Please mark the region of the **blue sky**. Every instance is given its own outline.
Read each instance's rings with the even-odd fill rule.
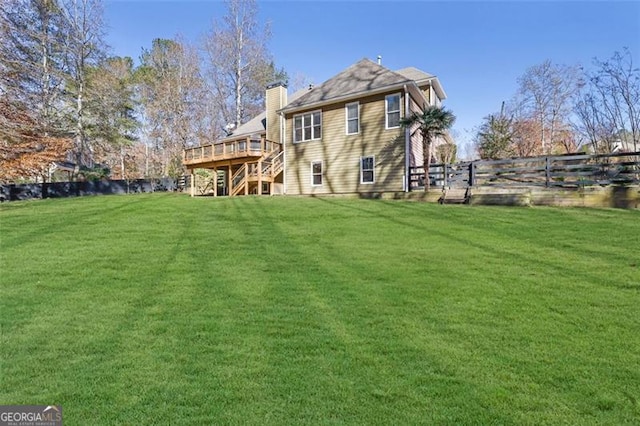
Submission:
[[[516,91],[518,78],[527,68],[548,59],[556,63],[590,66],[593,58],[605,59],[624,47],[629,47],[636,63],[640,65],[640,2],[604,1],[439,1],[258,1],[261,22],[271,22],[272,34],[269,47],[278,67],[284,67],[290,76],[302,75],[319,84],[364,57],[374,60],[381,54],[383,65],[393,70],[413,66],[438,76],[448,96],[445,104],[458,118],[453,130],[461,149],[471,141],[475,129],[486,115],[499,110],[502,101],[510,98]],[[113,54],[138,58],[143,47],[148,48],[154,38],[172,38],[178,34],[193,42],[199,41],[212,26],[213,20],[226,14],[222,1],[106,0],[105,15],[109,27],[107,39]]]

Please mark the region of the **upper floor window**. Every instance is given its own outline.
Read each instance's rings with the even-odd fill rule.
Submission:
[[[385,100],[386,123],[385,128],[387,129],[396,128],[400,126],[400,94],[394,94],[392,95],[387,95]]]
[[[294,143],[320,139],[321,137],[321,111],[315,111],[313,112],[307,113],[294,116]]]
[[[375,172],[374,168],[375,160],[374,156],[368,156],[366,157],[361,157],[360,161],[360,165],[361,183],[374,183],[375,179]]]
[[[355,134],[359,133],[359,102],[351,103],[345,105],[346,121],[346,134],[348,135]]]

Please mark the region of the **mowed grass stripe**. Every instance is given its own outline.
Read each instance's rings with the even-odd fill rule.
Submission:
[[[636,211],[538,208],[490,208],[331,198],[189,198],[175,193],[14,203],[0,206],[2,277],[0,322],[2,331],[0,403],[62,403],[71,423],[126,424],[139,423],[294,424],[486,424],[617,424],[639,422],[640,368],[640,214]]]

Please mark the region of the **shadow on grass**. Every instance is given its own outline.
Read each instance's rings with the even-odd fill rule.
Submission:
[[[415,335],[387,315],[406,316],[402,306],[394,307],[385,306],[385,287],[394,283],[386,282],[379,286],[370,267],[343,253],[337,253],[328,236],[318,239],[317,230],[306,233],[303,222],[287,223],[285,218],[272,216],[269,209],[261,209],[256,200],[247,200],[244,204],[243,223],[247,220],[262,224],[274,243],[279,242],[281,249],[274,259],[263,258],[261,266],[269,271],[280,268],[299,279],[288,279],[286,289],[277,288],[284,283],[276,281],[270,283],[271,293],[303,293],[303,300],[298,299],[308,310],[304,314],[313,318],[296,330],[295,340],[305,334],[316,335],[318,326],[325,330],[326,347],[319,341],[305,348],[309,353],[296,353],[296,359],[281,358],[282,349],[273,346],[277,342],[265,343],[271,347],[272,364],[281,364],[286,369],[295,369],[302,359],[315,359],[318,363],[315,367],[324,373],[313,380],[326,385],[320,390],[331,405],[347,405],[341,398],[340,391],[356,400],[361,408],[357,414],[365,417],[382,401],[388,404],[388,410],[396,412],[389,417],[401,422],[406,414],[401,407],[408,404],[420,411],[428,410],[429,401],[445,405],[455,412],[463,404],[465,413],[459,420],[474,418],[508,423],[514,420],[485,407],[474,397],[482,390],[448,366],[434,348],[445,338],[433,329],[425,342],[425,335]],[[451,395],[443,401],[437,390],[445,387]],[[348,384],[339,379],[348,374],[352,378]],[[325,354],[320,360],[317,356],[318,349]],[[415,387],[416,382],[424,383],[425,387]],[[285,296],[279,303],[290,301]],[[256,250],[264,250],[263,246],[257,245]],[[296,344],[292,341],[277,344]],[[418,327],[415,332],[426,332]]]

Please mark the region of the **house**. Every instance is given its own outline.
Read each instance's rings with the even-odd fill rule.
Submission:
[[[217,181],[221,182],[213,195],[266,194],[310,195],[349,194],[369,195],[390,192],[404,192],[410,190],[409,179],[411,169],[422,166],[422,143],[419,134],[400,126],[401,118],[428,105],[439,105],[446,95],[437,77],[412,67],[393,71],[368,59],[362,59],[320,85],[296,92],[289,98],[285,84],[277,83],[266,88],[266,111],[239,127],[229,136],[212,144],[186,149],[184,155],[184,164],[192,174],[199,168],[213,169]]]
[[[590,154],[612,154],[629,152],[630,153],[637,152],[640,150],[640,146],[638,143],[634,143],[632,136],[628,133],[623,133],[621,136],[613,137],[608,140],[605,137],[596,144],[590,142],[582,145],[581,150]]]

